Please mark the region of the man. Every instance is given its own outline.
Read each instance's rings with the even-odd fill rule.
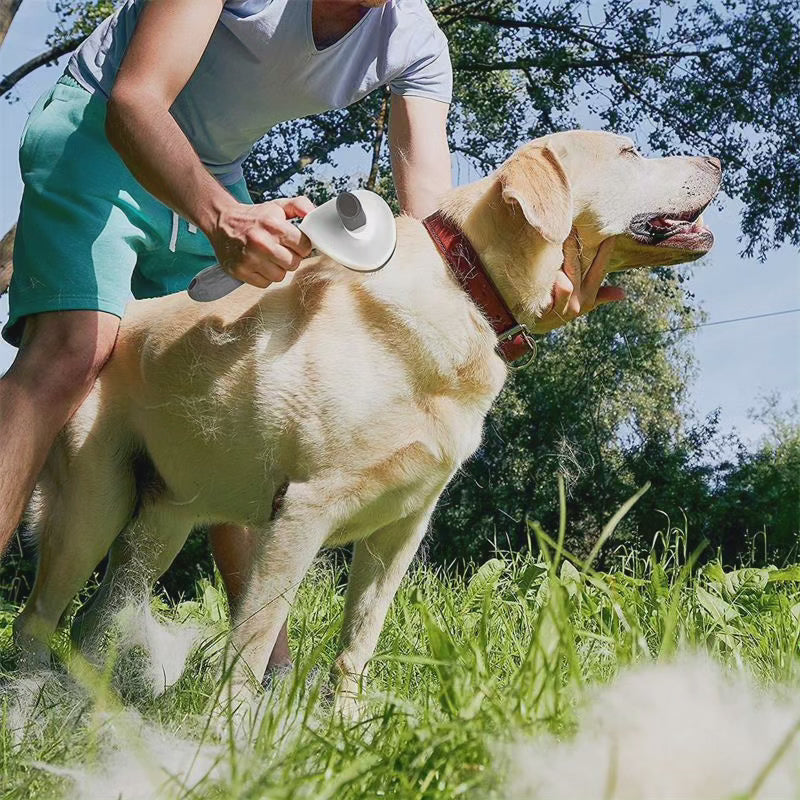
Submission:
[[[217,261],[238,278],[262,288],[285,277],[310,251],[310,241],[288,220],[307,214],[313,206],[304,196],[251,205],[240,166],[255,141],[277,123],[350,104],[382,85],[391,88],[390,141],[395,186],[403,211],[420,219],[434,211],[451,184],[446,118],[453,85],[447,43],[423,0],[129,0],[76,50],[66,73],[33,110],[21,142],[20,163],[25,184],[14,256],[15,270],[10,292],[10,319],[2,335],[21,350],[0,386],[0,554],[6,549],[54,438],[88,393],[112,350],[129,287],[137,297],[152,297],[184,289],[199,270]],[[555,285],[553,309],[539,322],[542,332],[621,294],[614,288],[591,290],[572,285],[580,273],[573,253]],[[233,526],[219,526],[210,532],[212,547],[232,603],[236,604],[249,559],[249,533]],[[273,654],[272,664],[288,661],[285,630]],[[604,249],[591,268],[604,273],[610,251]]]

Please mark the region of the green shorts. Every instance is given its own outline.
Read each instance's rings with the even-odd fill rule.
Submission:
[[[207,237],[146,191],[137,181],[107,140],[105,132],[106,99],[82,89],[70,76],[63,76],[36,104],[23,131],[19,156],[24,189],[13,255],[14,270],[9,292],[10,315],[2,335],[10,344],[19,345],[25,317],[36,313],[67,310],[98,310],[121,316],[130,297],[149,298],[185,290],[194,274],[217,261]],[[251,202],[243,179],[227,188],[240,202]]]

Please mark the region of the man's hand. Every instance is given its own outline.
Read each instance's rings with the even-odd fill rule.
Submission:
[[[534,333],[546,333],[604,304],[623,300],[626,294],[622,288],[611,286],[601,287],[602,282],[606,275],[608,266],[615,244],[613,237],[602,242],[589,269],[583,277],[581,273],[581,262],[575,237],[571,236],[565,242],[563,248],[564,262],[562,268],[557,274],[553,289],[553,302],[550,308],[537,322],[533,329]]]
[[[265,288],[273,283],[282,281],[288,271],[296,270],[302,259],[310,254],[312,246],[309,238],[288,220],[305,217],[315,206],[304,195],[292,198],[282,198],[255,205],[234,203],[223,211],[209,237],[220,264],[233,277],[260,288]]]

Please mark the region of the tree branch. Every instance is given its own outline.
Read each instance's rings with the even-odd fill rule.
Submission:
[[[700,133],[694,126],[684,119],[676,112],[663,108],[652,101],[628,82],[615,70],[611,69],[609,72],[629,95],[633,97],[654,114],[669,124],[680,134],[691,137],[696,141],[701,142],[714,150],[719,146],[719,142],[714,142],[711,138]],[[728,153],[725,157],[726,161],[741,169],[746,168],[745,162],[735,155]]]
[[[692,51],[656,51],[648,53],[642,52],[631,52],[615,57],[578,60],[565,63],[562,68],[571,69],[611,68],[615,65],[640,61],[672,58],[679,59],[695,56],[704,56],[732,48],[713,49]],[[538,58],[521,57],[517,59],[487,63],[462,61],[456,64],[456,69],[469,72],[484,72],[518,70],[525,70],[544,67],[552,69],[553,65]]]
[[[9,28],[21,4],[22,0],[0,0],[0,46],[3,43]]]
[[[352,135],[352,130],[346,126],[335,136],[320,136],[312,146],[304,153],[299,156],[294,163],[275,173],[271,173],[267,179],[250,185],[251,194],[266,199],[273,197],[286,182],[315,162],[321,159],[340,146],[353,142]]]
[[[85,36],[81,35],[68,40],[35,57],[22,65],[4,77],[0,82],[0,96],[5,95],[21,80],[40,67],[50,63],[71,52],[84,40]]]
[[[439,26],[445,28],[456,22],[461,20],[469,14],[471,10],[482,7],[485,11],[486,4],[485,0],[460,0],[432,10]]]
[[[389,108],[389,91],[384,89],[381,107],[375,122],[375,132],[372,145],[372,156],[371,167],[365,187],[370,190],[374,190],[378,175],[380,157],[385,134]]]

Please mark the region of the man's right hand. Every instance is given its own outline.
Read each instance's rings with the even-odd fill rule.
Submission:
[[[295,218],[302,218],[315,208],[307,197],[299,196],[292,198],[282,198],[255,205],[235,203],[220,212],[215,225],[208,235],[221,267],[237,279],[260,288],[265,288],[272,283],[282,281],[288,271],[293,271],[298,267],[301,260],[310,254],[312,246],[308,237],[288,221]]]

